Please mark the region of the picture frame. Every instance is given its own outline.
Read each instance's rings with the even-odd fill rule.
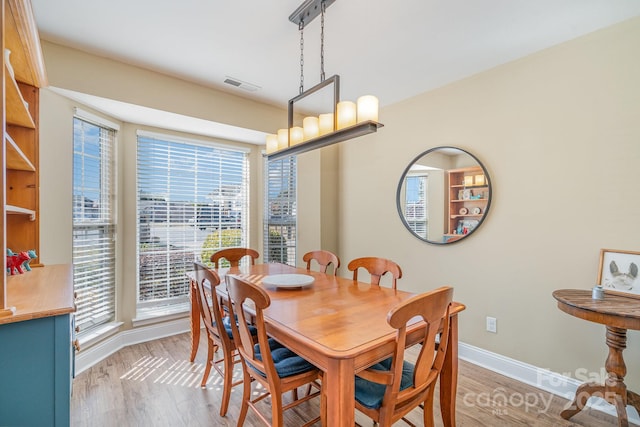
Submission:
[[[630,297],[640,298],[640,278],[638,277],[640,264],[640,252],[632,251],[609,249],[601,249],[600,254],[597,284],[603,287],[606,292],[619,294]]]
[[[459,200],[470,200],[472,195],[472,190],[470,189],[464,189],[459,191],[459,196],[458,194]]]

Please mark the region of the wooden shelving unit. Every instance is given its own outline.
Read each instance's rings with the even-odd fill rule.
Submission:
[[[5,212],[12,215],[5,215],[6,226],[5,247],[17,252],[33,250],[39,255],[39,160],[38,156],[39,138],[38,126],[39,122],[38,112],[39,106],[39,87],[19,81],[12,86],[18,89],[20,97],[5,99],[6,104],[7,118],[5,140],[5,167],[6,173],[5,196]],[[42,265],[38,259],[32,261],[31,265],[36,266]],[[12,78],[6,72],[5,81]],[[16,71],[16,79],[21,79],[20,75]]]
[[[448,179],[448,229],[445,237],[449,238],[467,234],[473,230],[479,223],[486,211],[488,204],[489,190],[488,181],[481,167],[469,167],[467,168],[454,169],[447,171]]]
[[[3,131],[4,149],[2,153],[2,166],[5,170],[5,180],[1,186],[3,194],[3,213],[0,219],[4,221],[6,233],[2,237],[4,250],[9,249],[15,252],[34,250],[39,254],[39,94],[39,88],[47,85],[47,81],[39,38],[30,2],[26,0],[3,0],[3,30],[2,34],[4,47],[9,50],[10,54],[1,54],[4,85],[2,98],[6,122],[2,125]],[[8,309],[5,277],[3,277],[0,295],[0,311]],[[35,267],[42,264],[36,259],[29,264]]]

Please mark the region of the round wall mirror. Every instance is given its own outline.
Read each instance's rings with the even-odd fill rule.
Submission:
[[[406,227],[413,235],[426,242],[434,244],[446,244],[459,241],[474,233],[485,219],[490,207],[492,193],[491,180],[484,165],[472,154],[462,149],[454,147],[443,146],[430,149],[417,156],[406,168],[400,180],[397,191],[397,207],[400,218]]]

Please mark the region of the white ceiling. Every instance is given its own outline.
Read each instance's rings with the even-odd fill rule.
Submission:
[[[327,77],[338,73],[341,77],[341,99],[354,99],[363,94],[377,94],[382,107],[596,30],[640,15],[640,0],[403,0],[394,2],[377,0],[338,0],[327,9],[325,29],[325,68]],[[287,101],[298,94],[300,75],[300,40],[297,26],[288,21],[288,17],[303,0],[254,1],[210,0],[31,0],[41,37],[46,40],[80,49],[204,85],[286,108]],[[320,63],[320,18],[305,27],[304,61],[305,89],[319,83]],[[222,83],[227,76],[259,87],[251,92]],[[121,113],[117,118],[127,121],[127,114]],[[118,108],[118,104],[98,109]],[[151,117],[146,124],[154,125]]]

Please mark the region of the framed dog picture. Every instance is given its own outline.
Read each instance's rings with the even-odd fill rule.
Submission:
[[[606,291],[623,294],[626,296],[640,298],[640,280],[638,277],[640,262],[640,252],[627,251],[607,249],[601,249],[599,270],[597,284],[601,285]]]

